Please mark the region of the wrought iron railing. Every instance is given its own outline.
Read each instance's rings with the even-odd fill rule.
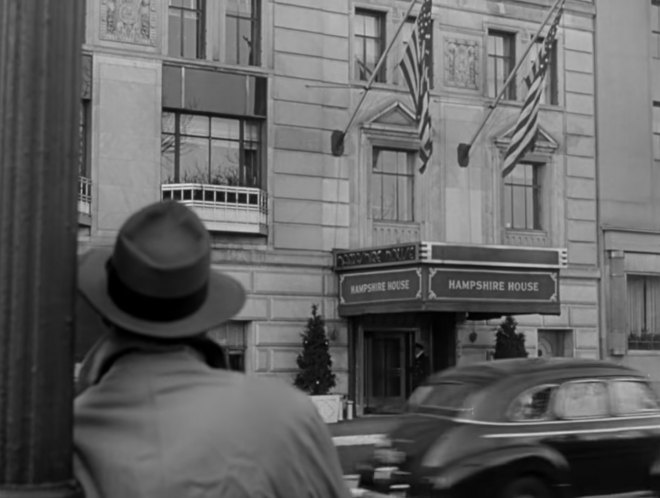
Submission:
[[[263,233],[267,224],[268,201],[266,192],[258,188],[233,186],[189,183],[162,184],[162,198],[176,200],[193,208],[210,230],[247,232],[252,233]]]
[[[635,334],[631,333],[628,337],[628,348],[635,350],[660,350],[660,334],[644,333],[639,334]]]

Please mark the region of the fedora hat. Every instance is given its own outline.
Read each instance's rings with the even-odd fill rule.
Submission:
[[[156,338],[176,338],[197,335],[225,322],[239,312],[245,301],[245,291],[240,283],[227,275],[211,270],[211,247],[208,232],[194,211],[175,201],[164,201],[149,205],[130,216],[120,229],[113,249],[92,249],[80,257],[78,272],[78,288],[83,297],[107,320],[128,331]]]

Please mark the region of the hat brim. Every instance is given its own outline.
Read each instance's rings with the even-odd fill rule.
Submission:
[[[112,253],[110,249],[92,249],[80,257],[78,269],[78,290],[98,313],[114,324],[128,331],[152,337],[168,339],[193,336],[207,331],[225,322],[237,314],[242,308],[245,302],[245,291],[239,282],[230,276],[214,271],[210,272],[206,299],[194,313],[181,319],[168,321],[150,321],[136,317],[125,312],[117,306],[107,293],[107,279],[106,264]]]

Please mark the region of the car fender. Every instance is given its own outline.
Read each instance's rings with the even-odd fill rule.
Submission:
[[[428,478],[436,489],[448,489],[465,484],[468,480],[483,478],[491,471],[496,471],[497,477],[506,476],[508,472],[515,470],[516,474],[534,473],[543,475],[547,479],[555,486],[566,490],[570,489],[570,466],[564,457],[551,447],[540,445],[518,445],[504,448],[491,450],[464,458],[438,470],[439,471]]]

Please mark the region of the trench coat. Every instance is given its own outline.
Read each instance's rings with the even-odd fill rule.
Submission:
[[[196,351],[188,346],[172,346],[157,348],[114,345],[109,348],[98,348],[90,360],[96,373],[74,400],[74,473],[88,498],[211,498],[244,498],[349,497],[350,493],[343,479],[338,457],[327,427],[306,394],[280,380],[249,377],[241,373],[213,367]]]

